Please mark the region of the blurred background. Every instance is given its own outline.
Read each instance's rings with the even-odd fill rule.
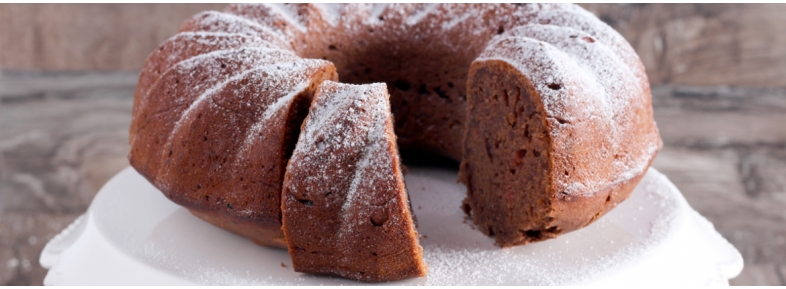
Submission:
[[[717,230],[741,251],[746,265],[740,276],[730,281],[734,285],[786,285],[786,16],[786,4],[581,4],[620,32],[638,52],[652,84],[654,112],[665,146],[653,164],[676,184],[694,208],[713,222]],[[224,4],[0,4],[0,193],[0,285],[41,285],[46,272],[37,262],[44,244],[86,210],[95,194],[108,179],[127,165],[127,135],[137,74],[149,53],[175,32],[184,19],[202,10],[221,10]]]

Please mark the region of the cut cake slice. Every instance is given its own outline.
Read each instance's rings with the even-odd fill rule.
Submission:
[[[283,228],[295,271],[314,274],[339,276],[369,282],[396,280],[426,275],[426,270],[403,178],[386,85],[382,83],[354,85],[325,81],[318,88],[285,175],[282,198]]]

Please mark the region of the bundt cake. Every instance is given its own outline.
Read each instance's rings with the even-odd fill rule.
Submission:
[[[136,92],[131,129],[129,158],[131,165],[169,198],[205,220],[261,244],[286,248],[290,235],[282,232],[282,216],[301,214],[291,210],[303,203],[286,204],[288,192],[282,192],[287,166],[298,168],[301,158],[290,160],[317,87],[327,80],[358,84],[380,82],[387,83],[398,146],[448,157],[460,162],[459,180],[468,188],[463,208],[483,233],[494,237],[501,247],[547,239],[584,227],[627,198],[662,146],[652,113],[649,83],[636,53],[619,34],[579,6],[566,4],[443,4],[229,5],[224,12],[202,12],[185,21],[179,32],[151,54],[141,73]],[[332,268],[311,269],[298,265],[298,270],[339,275],[362,280],[393,280],[393,275],[379,275],[379,279],[357,277],[361,267],[341,267],[335,262]],[[290,172],[288,185],[323,176],[315,172]],[[403,210],[402,187],[397,187],[397,209]],[[390,178],[400,181],[399,169],[390,169]],[[307,240],[293,238],[288,250]],[[335,214],[357,214],[355,207]],[[383,248],[390,238],[373,245]],[[350,192],[333,192],[336,199]],[[319,154],[313,151],[301,153],[310,156]]]
[[[325,81],[318,88],[284,178],[282,202],[282,225],[295,271],[338,276],[365,281],[386,281],[426,275],[426,270],[403,179],[387,92],[385,84],[354,85]]]

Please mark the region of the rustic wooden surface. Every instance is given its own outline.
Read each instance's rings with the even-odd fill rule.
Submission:
[[[786,87],[786,4],[581,4],[616,29],[632,44],[644,63],[652,83],[665,83],[713,85],[745,85]],[[145,59],[156,46],[171,36],[186,17],[203,10],[221,10],[225,4],[0,4],[0,63],[4,68],[58,70],[139,70]]]
[[[652,83],[665,83],[680,84],[776,86],[786,87],[786,16],[786,4],[581,4],[613,27],[629,41],[642,60]]]
[[[221,10],[227,4],[0,4],[0,65],[5,68],[53,70],[139,70],[147,57],[159,44],[173,35],[185,19],[201,11],[208,10]]]
[[[46,272],[38,263],[39,255],[45,243],[84,211],[101,185],[127,164],[127,128],[130,122],[132,98],[137,76],[133,73],[43,73],[6,71],[0,80],[0,212],[0,285],[40,284]],[[786,139],[786,89],[773,89],[655,85],[653,89],[655,113],[665,146],[653,165],[669,177],[681,190],[692,206],[714,223],[718,231],[739,249],[745,260],[745,270],[731,284],[766,285],[786,285]]]

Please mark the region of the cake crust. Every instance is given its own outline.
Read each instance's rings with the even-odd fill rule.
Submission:
[[[495,38],[470,68],[468,87],[468,117],[460,179],[468,188],[468,196],[464,203],[464,209],[484,233],[495,237],[498,244],[503,247],[524,244],[551,238],[584,227],[628,197],[637,182],[644,174],[662,145],[657,128],[653,122],[649,86],[642,87],[638,77],[639,73],[614,56],[614,51],[590,35],[571,28],[534,24],[519,27]]]
[[[389,281],[424,276],[427,270],[422,257],[422,249],[419,244],[401,168],[386,87],[381,83],[365,85],[351,85],[325,81],[318,90],[285,175],[282,206],[284,231],[295,271],[315,274],[339,276],[369,282]]]
[[[200,66],[193,66],[187,62],[181,62],[166,71],[150,91],[165,94],[141,98],[139,114],[131,122],[137,133],[131,142],[130,163],[135,169],[163,192],[170,200],[187,208],[201,218],[220,227],[250,238],[257,243],[286,248],[280,228],[281,183],[286,163],[297,139],[300,125],[307,112],[313,92],[323,79],[337,79],[334,68],[330,63],[319,60],[300,60],[283,52],[272,59],[269,54],[257,54],[257,49],[218,52],[217,55],[203,60],[191,58]],[[199,87],[212,84],[214,88],[206,91]],[[240,224],[254,226],[243,230]],[[244,61],[250,57],[256,57],[254,61]]]

